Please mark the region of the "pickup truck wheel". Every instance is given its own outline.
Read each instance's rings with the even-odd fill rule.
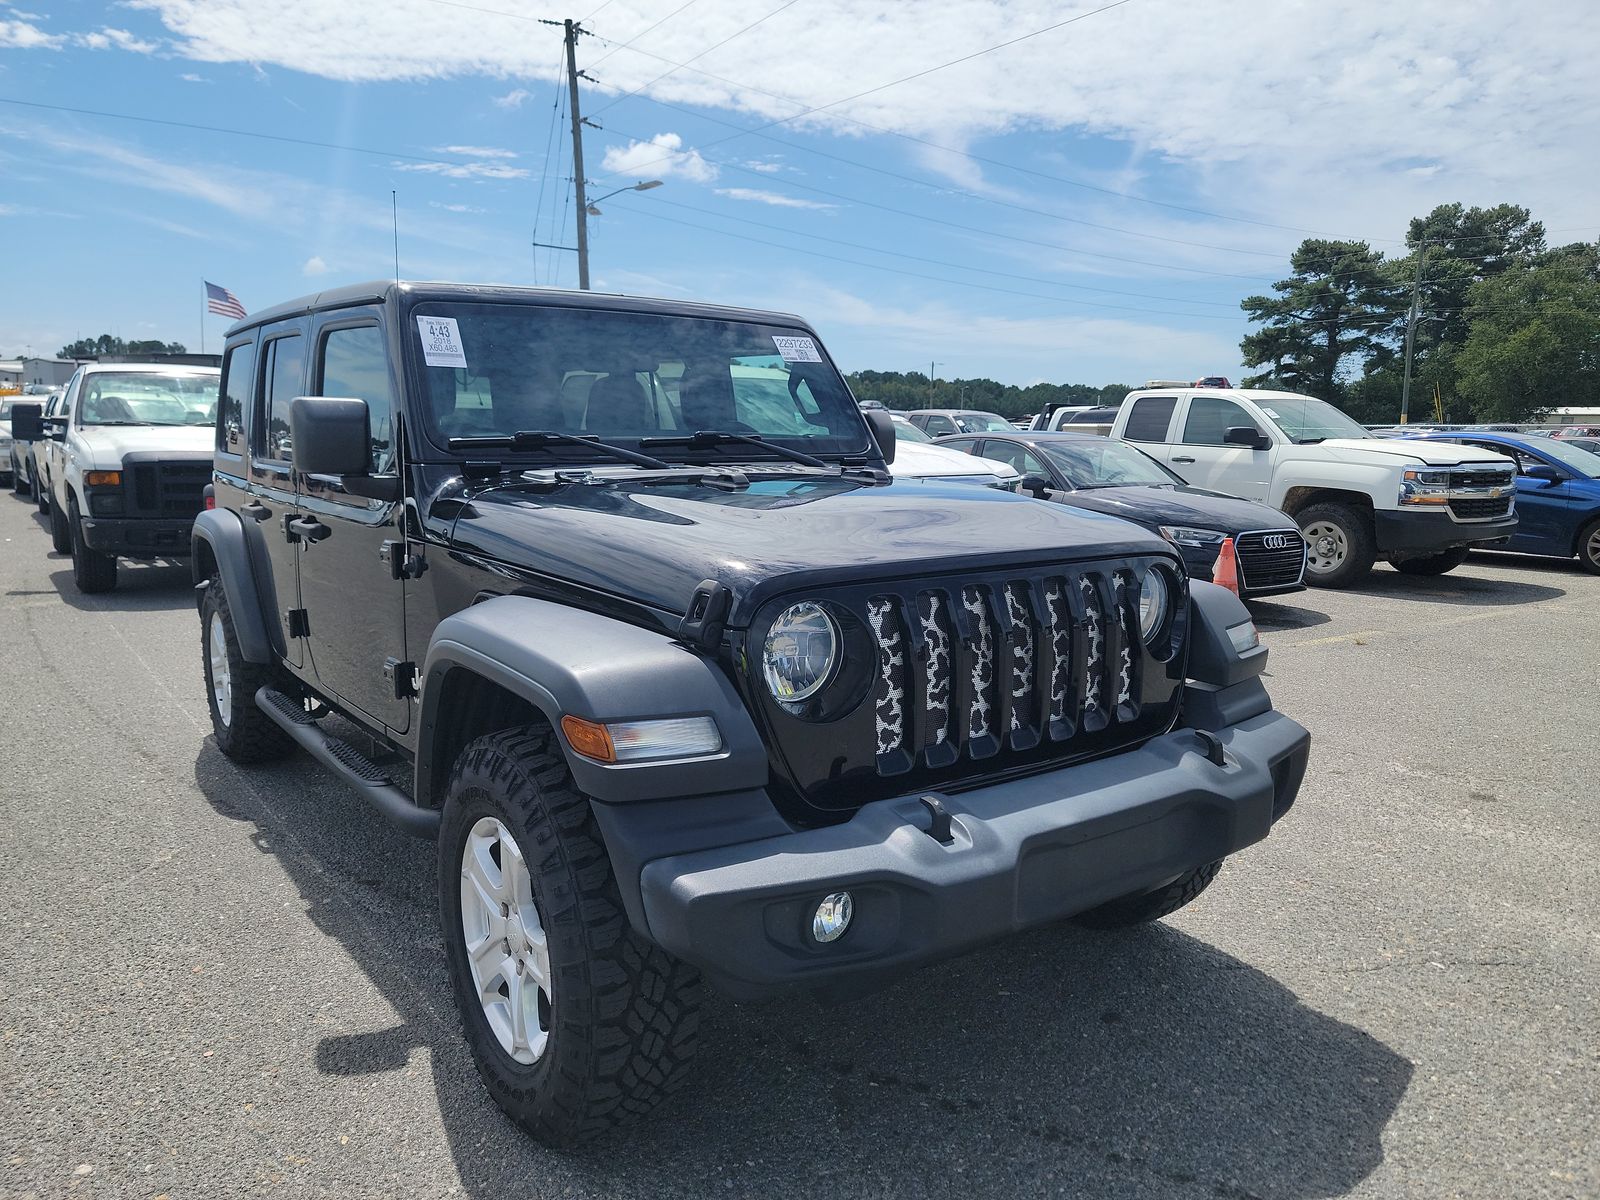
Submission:
[[[1600,518],[1588,523],[1579,533],[1576,542],[1577,554],[1580,564],[1588,571],[1595,574],[1600,574]]]
[[[79,590],[87,595],[115,590],[117,580],[117,561],[115,557],[92,549],[83,540],[80,515],[75,501],[69,501],[70,507],[68,515],[70,553],[72,557],[74,581]]]
[[[29,474],[30,486],[38,511],[42,514],[49,515],[48,490],[40,476],[37,464],[32,463]]]
[[[698,1035],[698,973],[636,935],[627,920],[608,857],[585,796],[577,791],[559,747],[547,727],[505,730],[473,741],[456,762],[445,799],[439,842],[440,909],[449,971],[468,1046],[493,1100],[522,1128],[550,1147],[572,1146],[652,1107],[684,1081]]]
[[[1304,581],[1309,585],[1336,588],[1351,586],[1368,575],[1376,558],[1375,538],[1369,521],[1360,510],[1350,505],[1334,502],[1311,504],[1296,515],[1309,547]]]
[[[69,553],[71,549],[71,540],[67,514],[55,505],[47,490],[44,508],[50,519],[52,547],[56,553],[63,554]]]
[[[1468,551],[1466,547],[1455,547],[1430,556],[1405,559],[1392,563],[1396,570],[1405,574],[1421,576],[1435,576],[1447,573],[1463,563],[1467,557]]]
[[[255,763],[276,760],[289,754],[295,745],[287,734],[255,704],[255,693],[264,685],[283,686],[273,666],[249,662],[242,656],[223,585],[213,579],[204,596],[201,611],[201,649],[208,703],[217,747],[234,762]]]
[[[1073,923],[1087,928],[1109,930],[1133,927],[1155,921],[1188,904],[1209,886],[1221,867],[1223,861],[1219,860],[1188,872],[1164,886],[1151,891],[1117,898],[1072,918]]]

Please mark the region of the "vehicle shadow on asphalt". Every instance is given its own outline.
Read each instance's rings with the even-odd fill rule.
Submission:
[[[113,591],[86,595],[79,590],[73,580],[70,557],[51,554],[52,559],[60,558],[66,569],[52,571],[49,577],[61,599],[70,606],[83,611],[169,611],[196,606],[190,567],[186,563],[158,564],[119,562],[116,587]]]
[[[1466,606],[1522,605],[1558,599],[1568,593],[1557,575],[1553,581],[1554,585],[1501,577],[1489,578],[1451,572],[1440,576],[1413,576],[1380,567],[1350,592],[1387,598]]]
[[[1305,629],[1328,623],[1331,619],[1328,614],[1315,609],[1251,599],[1246,605],[1254,623],[1259,629],[1272,630]]]
[[[1383,1161],[1381,1135],[1411,1080],[1412,1064],[1361,1030],[1309,1008],[1272,977],[1166,924],[1114,935],[1054,926],[952,962],[934,965],[875,995],[834,1007],[801,996],[748,1007],[707,996],[698,1059],[687,1086],[655,1112],[576,1152],[553,1153],[532,1142],[500,1114],[479,1084],[457,1024],[442,960],[435,911],[433,846],[395,833],[303,758],[242,774],[207,740],[196,764],[196,783],[218,811],[251,827],[250,838],[293,879],[318,930],[338,941],[402,1020],[392,1027],[312,1039],[308,1012],[306,1050],[331,1087],[361,1104],[359,1077],[420,1065],[416,1051],[428,1050],[440,1117],[465,1194],[499,1200],[507,1195],[682,1196],[1033,1195],[1310,1198],[1343,1195]]]

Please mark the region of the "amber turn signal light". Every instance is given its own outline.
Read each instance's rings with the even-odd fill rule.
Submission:
[[[587,720],[571,715],[564,715],[561,720],[562,730],[573,750],[589,758],[608,763],[616,762],[616,751],[609,731],[604,724]]]
[[[121,486],[121,475],[119,471],[90,471],[85,473],[84,477],[85,485],[93,487],[103,486],[108,487]]]

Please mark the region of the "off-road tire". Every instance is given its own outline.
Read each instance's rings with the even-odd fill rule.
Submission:
[[[114,590],[117,584],[117,560],[115,556],[94,550],[84,542],[80,518],[75,501],[69,501],[68,523],[74,582],[80,592],[87,594],[105,593]]]
[[[1189,871],[1170,883],[1152,891],[1116,898],[1072,918],[1073,923],[1087,928],[1109,930],[1128,928],[1153,922],[1185,906],[1199,896],[1216,876],[1222,864],[1222,859]]]
[[[1575,548],[1580,565],[1587,571],[1594,574],[1600,574],[1600,519],[1596,519],[1584,526],[1577,535]]]
[[[256,692],[263,686],[283,687],[280,673],[274,665],[251,663],[243,657],[223,585],[214,579],[204,594],[201,607],[201,654],[207,699],[216,744],[223,754],[235,762],[246,764],[274,761],[287,756],[294,748],[294,742],[255,702]],[[221,626],[231,683],[228,719],[224,721],[218,707],[210,648],[213,621]]]
[[[45,502],[45,509],[50,521],[50,528],[53,550],[59,554],[69,554],[71,549],[71,536],[67,513],[54,503],[47,490],[47,498]]]
[[[438,845],[440,910],[449,971],[467,1043],[487,1090],[508,1116],[536,1139],[552,1147],[569,1147],[649,1110],[683,1083],[697,1042],[700,986],[697,971],[637,936],[628,922],[608,857],[585,796],[578,791],[550,728],[534,725],[486,735],[468,745],[457,760],[447,790]],[[550,956],[550,1032],[542,1054],[532,1064],[519,1064],[501,1046],[486,1018],[468,966],[461,897],[462,853],[474,824],[485,816],[499,819],[523,851]]]
[[[1394,568],[1401,573],[1417,576],[1435,576],[1445,574],[1459,566],[1467,559],[1468,550],[1465,546],[1449,549],[1433,555],[1404,559],[1393,563]]]
[[[1308,585],[1335,588],[1349,587],[1366,578],[1376,560],[1376,541],[1370,516],[1355,506],[1337,502],[1319,502],[1300,510],[1295,516],[1303,534],[1319,522],[1335,525],[1341,530],[1346,543],[1346,555],[1337,567],[1325,572],[1314,572],[1308,561],[1304,580]]]

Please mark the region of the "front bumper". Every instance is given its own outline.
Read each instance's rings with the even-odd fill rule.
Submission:
[[[1517,518],[1514,512],[1491,520],[1466,522],[1457,520],[1446,511],[1406,511],[1384,510],[1374,512],[1377,547],[1380,555],[1398,555],[1404,557],[1427,555],[1462,546],[1479,546],[1504,542],[1517,528]]]
[[[85,516],[81,519],[84,542],[93,550],[128,558],[166,558],[187,557],[191,552],[192,518],[172,519],[106,518]]]
[[[1190,578],[1205,581],[1212,580],[1217,554],[1216,548],[1183,546],[1178,548]],[[1241,570],[1240,596],[1247,599],[1255,599],[1307,590],[1302,578],[1289,583],[1274,586],[1258,587],[1249,587]]]
[[[1193,728],[1179,728],[1136,749],[1092,762],[939,798],[953,816],[952,841],[944,845],[929,836],[930,818],[916,795],[869,803],[842,824],[661,857],[642,864],[640,900],[649,935],[667,950],[700,967],[711,981],[737,998],[754,998],[788,988],[847,990],[870,987],[920,963],[965,951],[1019,930],[1079,913],[1114,898],[1155,887],[1260,840],[1293,803],[1306,769],[1310,736],[1300,725],[1265,706],[1265,694],[1254,680],[1211,697],[1203,709],[1216,714],[1239,706],[1215,700],[1230,693],[1256,714],[1216,729],[1226,760],[1215,766]],[[848,931],[835,943],[820,946],[808,935],[812,914],[824,894],[850,890],[856,912]]]

